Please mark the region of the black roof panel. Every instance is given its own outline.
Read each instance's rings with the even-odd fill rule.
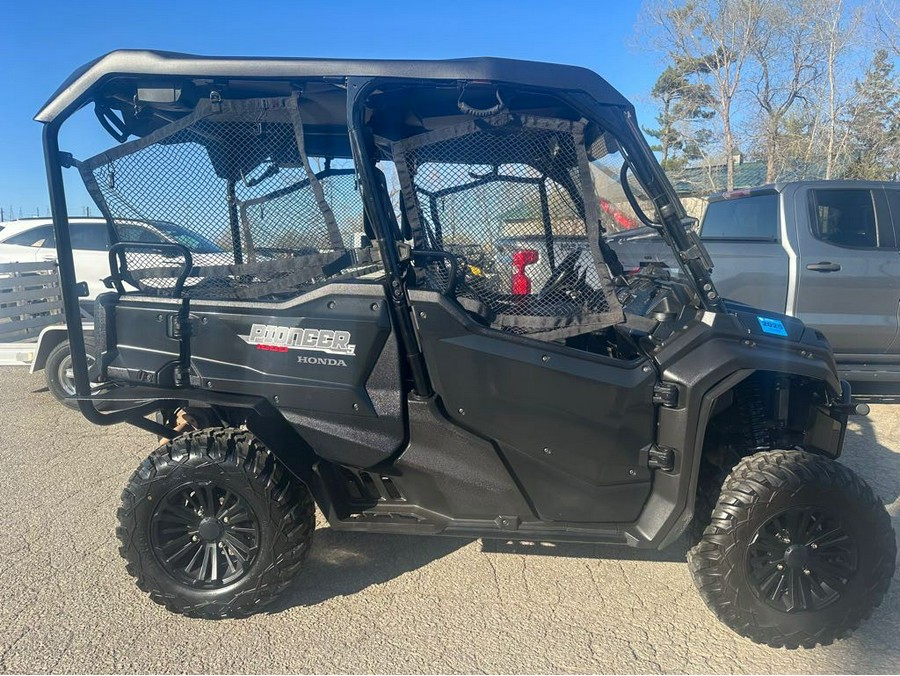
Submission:
[[[259,79],[298,79],[353,76],[451,80],[481,80],[512,83],[555,90],[581,91],[589,95],[599,103],[630,107],[630,103],[600,76],[585,68],[555,64],[488,57],[441,60],[360,60],[263,57],[219,57],[144,50],[116,50],[80,67],[63,83],[35,116],[37,121],[46,123],[86,102],[92,87],[112,76],[157,78],[161,77]]]

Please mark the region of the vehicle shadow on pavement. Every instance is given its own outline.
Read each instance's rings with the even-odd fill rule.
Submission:
[[[886,505],[890,505],[900,498],[900,449],[895,450],[878,442],[879,437],[889,437],[888,433],[869,416],[853,416],[851,420],[852,427],[847,431],[842,455],[840,461],[862,476]],[[895,526],[898,515],[894,515]]]
[[[334,598],[353,595],[421,568],[471,543],[471,539],[441,536],[420,536],[340,532],[323,526],[316,531],[312,549],[303,573],[269,609],[268,613],[278,613],[296,606],[314,606]],[[518,542],[485,538],[481,540],[481,552],[488,554],[506,554],[555,557],[684,562],[687,549],[686,539],[682,538],[665,551],[641,550],[623,546],[606,546],[577,543]]]
[[[900,534],[900,448],[893,449],[879,442],[879,439],[891,440],[898,438],[897,431],[882,409],[867,417],[852,416],[840,461],[864,478],[887,508],[891,516],[896,538]],[[900,647],[896,640],[900,627],[900,566],[894,574],[891,586],[881,604],[853,635],[851,639],[841,643],[847,648],[834,656],[828,668],[836,673],[896,673],[900,658]]]
[[[454,552],[470,543],[471,539],[440,536],[418,536],[335,531],[327,526],[316,529],[311,552],[302,575],[278,599],[268,612],[277,613],[295,606],[314,606],[334,598],[352,595],[423,567]]]

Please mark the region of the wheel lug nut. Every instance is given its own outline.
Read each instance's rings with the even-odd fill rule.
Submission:
[[[224,523],[228,523],[229,522],[229,518],[228,517],[224,517],[223,520]]]
[[[804,575],[808,575],[807,576],[811,575],[811,571],[808,569],[804,569],[803,571]]]
[[[777,570],[781,571],[782,569],[783,571],[784,565],[780,563],[776,565]]]
[[[197,535],[193,535],[195,536],[192,536],[192,541],[196,542],[199,539]]]
[[[815,543],[814,543],[810,545],[810,547],[812,550],[816,550],[818,547],[819,546]]]

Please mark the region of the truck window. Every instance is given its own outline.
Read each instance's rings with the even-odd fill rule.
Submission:
[[[706,239],[769,240],[776,240],[778,236],[778,195],[774,192],[727,200],[713,201],[707,207],[701,226],[701,238]]]
[[[858,189],[811,190],[813,235],[822,241],[840,246],[863,248],[875,248],[879,246],[878,235],[873,198],[870,190]]]

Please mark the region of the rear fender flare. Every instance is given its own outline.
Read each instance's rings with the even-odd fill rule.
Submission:
[[[40,333],[38,337],[36,353],[29,372],[34,373],[44,369],[48,356],[56,346],[68,339],[68,334],[66,326],[62,325],[45,327]],[[83,324],[82,328],[85,333],[93,331],[93,324]]]

